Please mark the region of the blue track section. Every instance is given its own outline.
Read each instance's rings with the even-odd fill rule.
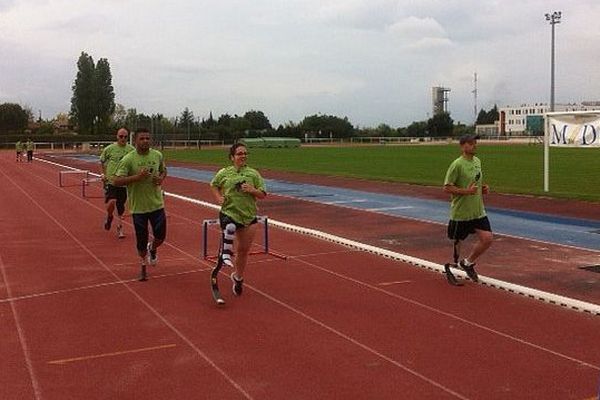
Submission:
[[[340,188],[268,179],[266,182],[269,193],[302,199],[314,202],[366,210],[372,212],[401,217],[405,217],[445,224],[448,222],[449,203],[442,201],[376,193]],[[573,218],[559,217],[543,214],[487,207],[487,211],[494,231],[499,233],[544,241],[552,243],[574,246],[596,250],[600,249],[600,221],[592,221]],[[175,167],[169,167],[169,175],[206,183],[212,179],[214,172]]]
[[[368,192],[348,189],[268,179],[266,182],[269,193],[320,203],[365,210],[371,212],[394,216],[410,218],[444,224],[448,222],[449,202]],[[487,207],[487,211],[494,232],[553,243],[580,247],[600,251],[600,221],[595,221],[553,216],[544,214]],[[184,179],[206,183],[212,179],[214,172],[178,167],[169,167],[169,175]],[[85,156],[84,161],[99,162],[97,157]]]

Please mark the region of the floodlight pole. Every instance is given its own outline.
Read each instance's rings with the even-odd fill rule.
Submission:
[[[550,112],[555,112],[555,25],[561,22],[562,11],[553,11],[555,12],[545,14],[545,18],[551,25],[551,74],[550,97]],[[549,192],[549,125],[547,117],[546,118],[545,126],[544,151],[544,191]]]

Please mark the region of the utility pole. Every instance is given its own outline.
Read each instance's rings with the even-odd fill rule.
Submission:
[[[562,11],[555,11],[551,13],[553,14],[547,13],[545,15],[546,19],[551,25],[551,83],[550,106],[550,112],[555,111],[555,25],[561,22]]]
[[[477,83],[477,74],[475,71],[474,76],[474,89],[472,92],[474,96],[474,124],[475,126],[477,122],[478,110],[477,98],[478,94]]]

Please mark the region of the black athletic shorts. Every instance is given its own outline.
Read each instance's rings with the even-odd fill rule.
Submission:
[[[145,251],[146,249],[149,237],[148,223],[152,227],[152,231],[154,238],[162,241],[166,238],[167,226],[166,214],[165,213],[164,208],[147,213],[132,214],[136,237],[136,247],[139,252]]]
[[[225,229],[226,225],[230,223],[234,223],[237,229],[238,228],[243,228],[250,225],[257,223],[257,218],[255,217],[248,225],[244,225],[234,220],[230,217],[221,212],[219,214],[219,220],[221,228],[221,229]]]
[[[477,230],[487,231],[491,232],[491,226],[489,220],[487,216],[481,218],[472,220],[462,221],[449,220],[447,231],[448,238],[454,240],[462,240],[466,239],[469,234],[474,234],[476,229]]]
[[[127,199],[127,191],[126,187],[122,187],[116,186],[106,183],[104,186],[104,191],[105,203],[108,203],[110,199],[115,199],[116,203],[117,211],[119,215],[123,215],[125,208],[125,203]]]

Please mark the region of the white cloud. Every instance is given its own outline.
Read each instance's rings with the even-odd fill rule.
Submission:
[[[548,100],[550,27],[542,15],[557,8],[563,11],[563,22],[557,26],[557,101],[597,100],[600,92],[600,30],[596,28],[600,5],[596,0],[582,0],[567,3],[558,0],[504,1],[452,0],[259,0],[197,1],[121,0],[99,1],[85,0],[0,0],[0,101],[20,101],[42,111],[45,116],[68,110],[78,54],[86,50],[94,59],[109,58],[118,102],[143,112],[176,115],[187,106],[199,116],[209,112],[242,113],[252,108],[264,111],[275,124],[318,112],[347,115],[352,122],[361,126],[387,123],[395,127],[425,118],[430,109],[430,86],[439,83],[451,88],[449,107],[455,120],[468,121],[472,114],[472,73],[479,72],[479,104],[486,106]]]

